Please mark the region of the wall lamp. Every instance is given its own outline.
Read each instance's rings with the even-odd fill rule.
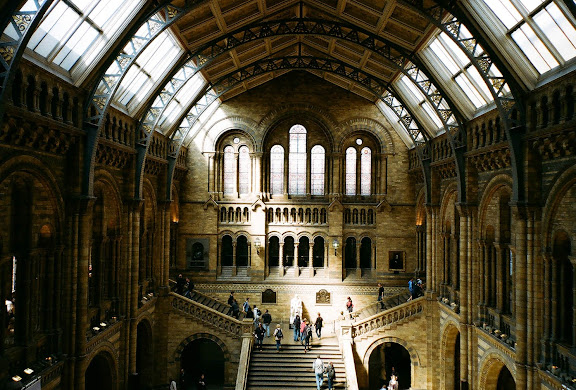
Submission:
[[[254,244],[258,255],[260,253],[261,243],[260,239],[261,238],[257,237],[254,240]]]
[[[337,254],[337,250],[339,246],[339,243],[337,239],[334,239],[332,245],[334,249],[335,257]]]

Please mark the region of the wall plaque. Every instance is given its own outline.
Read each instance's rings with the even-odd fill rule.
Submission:
[[[316,293],[316,304],[331,304],[331,293],[324,289],[322,289]]]
[[[266,289],[261,295],[261,300],[262,304],[276,304],[276,292],[270,289]]]

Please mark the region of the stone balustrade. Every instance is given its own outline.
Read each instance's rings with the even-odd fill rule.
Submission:
[[[413,316],[415,316],[423,312],[424,308],[424,297],[421,297],[385,311],[380,312],[357,323],[351,325],[352,338],[364,335],[372,331],[378,330]]]

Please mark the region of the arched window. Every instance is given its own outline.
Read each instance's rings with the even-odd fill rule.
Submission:
[[[324,195],[325,171],[325,149],[319,145],[315,145],[311,150],[311,195]]]
[[[232,237],[228,235],[225,235],[222,239],[221,258],[221,262],[222,266],[232,266],[233,264],[233,252]]]
[[[236,265],[239,267],[244,267],[248,266],[249,253],[248,246],[247,238],[242,235],[237,238],[236,253]]]
[[[268,262],[271,267],[280,265],[279,264],[279,238],[274,236],[269,239],[268,251],[269,257]]]
[[[361,240],[360,253],[360,268],[368,269],[372,268],[372,263],[371,258],[372,250],[371,239],[367,237],[366,237]]]
[[[236,191],[236,180],[237,176],[236,171],[236,162],[235,158],[234,149],[232,146],[226,146],[224,149],[224,194],[234,194]]]
[[[306,129],[301,125],[297,125],[292,126],[289,132],[289,194],[298,195],[306,195],[306,160],[307,156],[306,149]]]
[[[284,194],[284,148],[280,145],[275,145],[271,148],[270,157],[270,191],[272,195]]]
[[[357,268],[356,251],[356,240],[354,237],[350,237],[346,239],[345,254],[345,268],[348,269],[353,269]]]
[[[351,147],[346,149],[345,172],[345,195],[356,195],[356,158],[357,153],[355,148]]]
[[[283,252],[283,262],[284,266],[289,266],[289,267],[294,265],[294,238],[292,237],[286,237],[284,241]]]
[[[360,194],[364,196],[371,195],[371,151],[369,147],[365,147],[361,150],[360,173]]]
[[[316,268],[321,268],[325,266],[324,263],[324,257],[325,245],[324,238],[322,237],[317,237],[314,239],[313,254],[313,267]]]
[[[309,263],[309,239],[306,237],[301,237],[299,241],[298,252],[298,266],[301,267],[308,267]]]
[[[238,176],[239,190],[239,195],[248,194],[250,191],[250,158],[249,151],[248,147],[244,145],[239,148],[239,159],[238,168],[239,172]]]

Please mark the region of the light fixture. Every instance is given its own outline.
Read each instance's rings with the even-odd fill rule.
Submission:
[[[22,378],[20,376],[16,375],[12,377],[12,379],[14,382],[18,382],[22,380]]]
[[[28,374],[26,375],[31,375],[34,371],[34,370],[30,368],[26,368],[25,370],[24,368],[24,373]]]
[[[101,322],[100,325],[101,327],[105,327],[108,325],[104,322]]]
[[[337,239],[334,239],[332,245],[334,249],[335,257],[337,254],[337,250],[339,246],[339,243]]]
[[[93,332],[96,333],[100,331],[100,328],[95,326],[95,327],[92,328]]]
[[[258,254],[259,254],[261,246],[261,242],[259,237],[257,237],[254,239],[254,243],[257,253]]]

